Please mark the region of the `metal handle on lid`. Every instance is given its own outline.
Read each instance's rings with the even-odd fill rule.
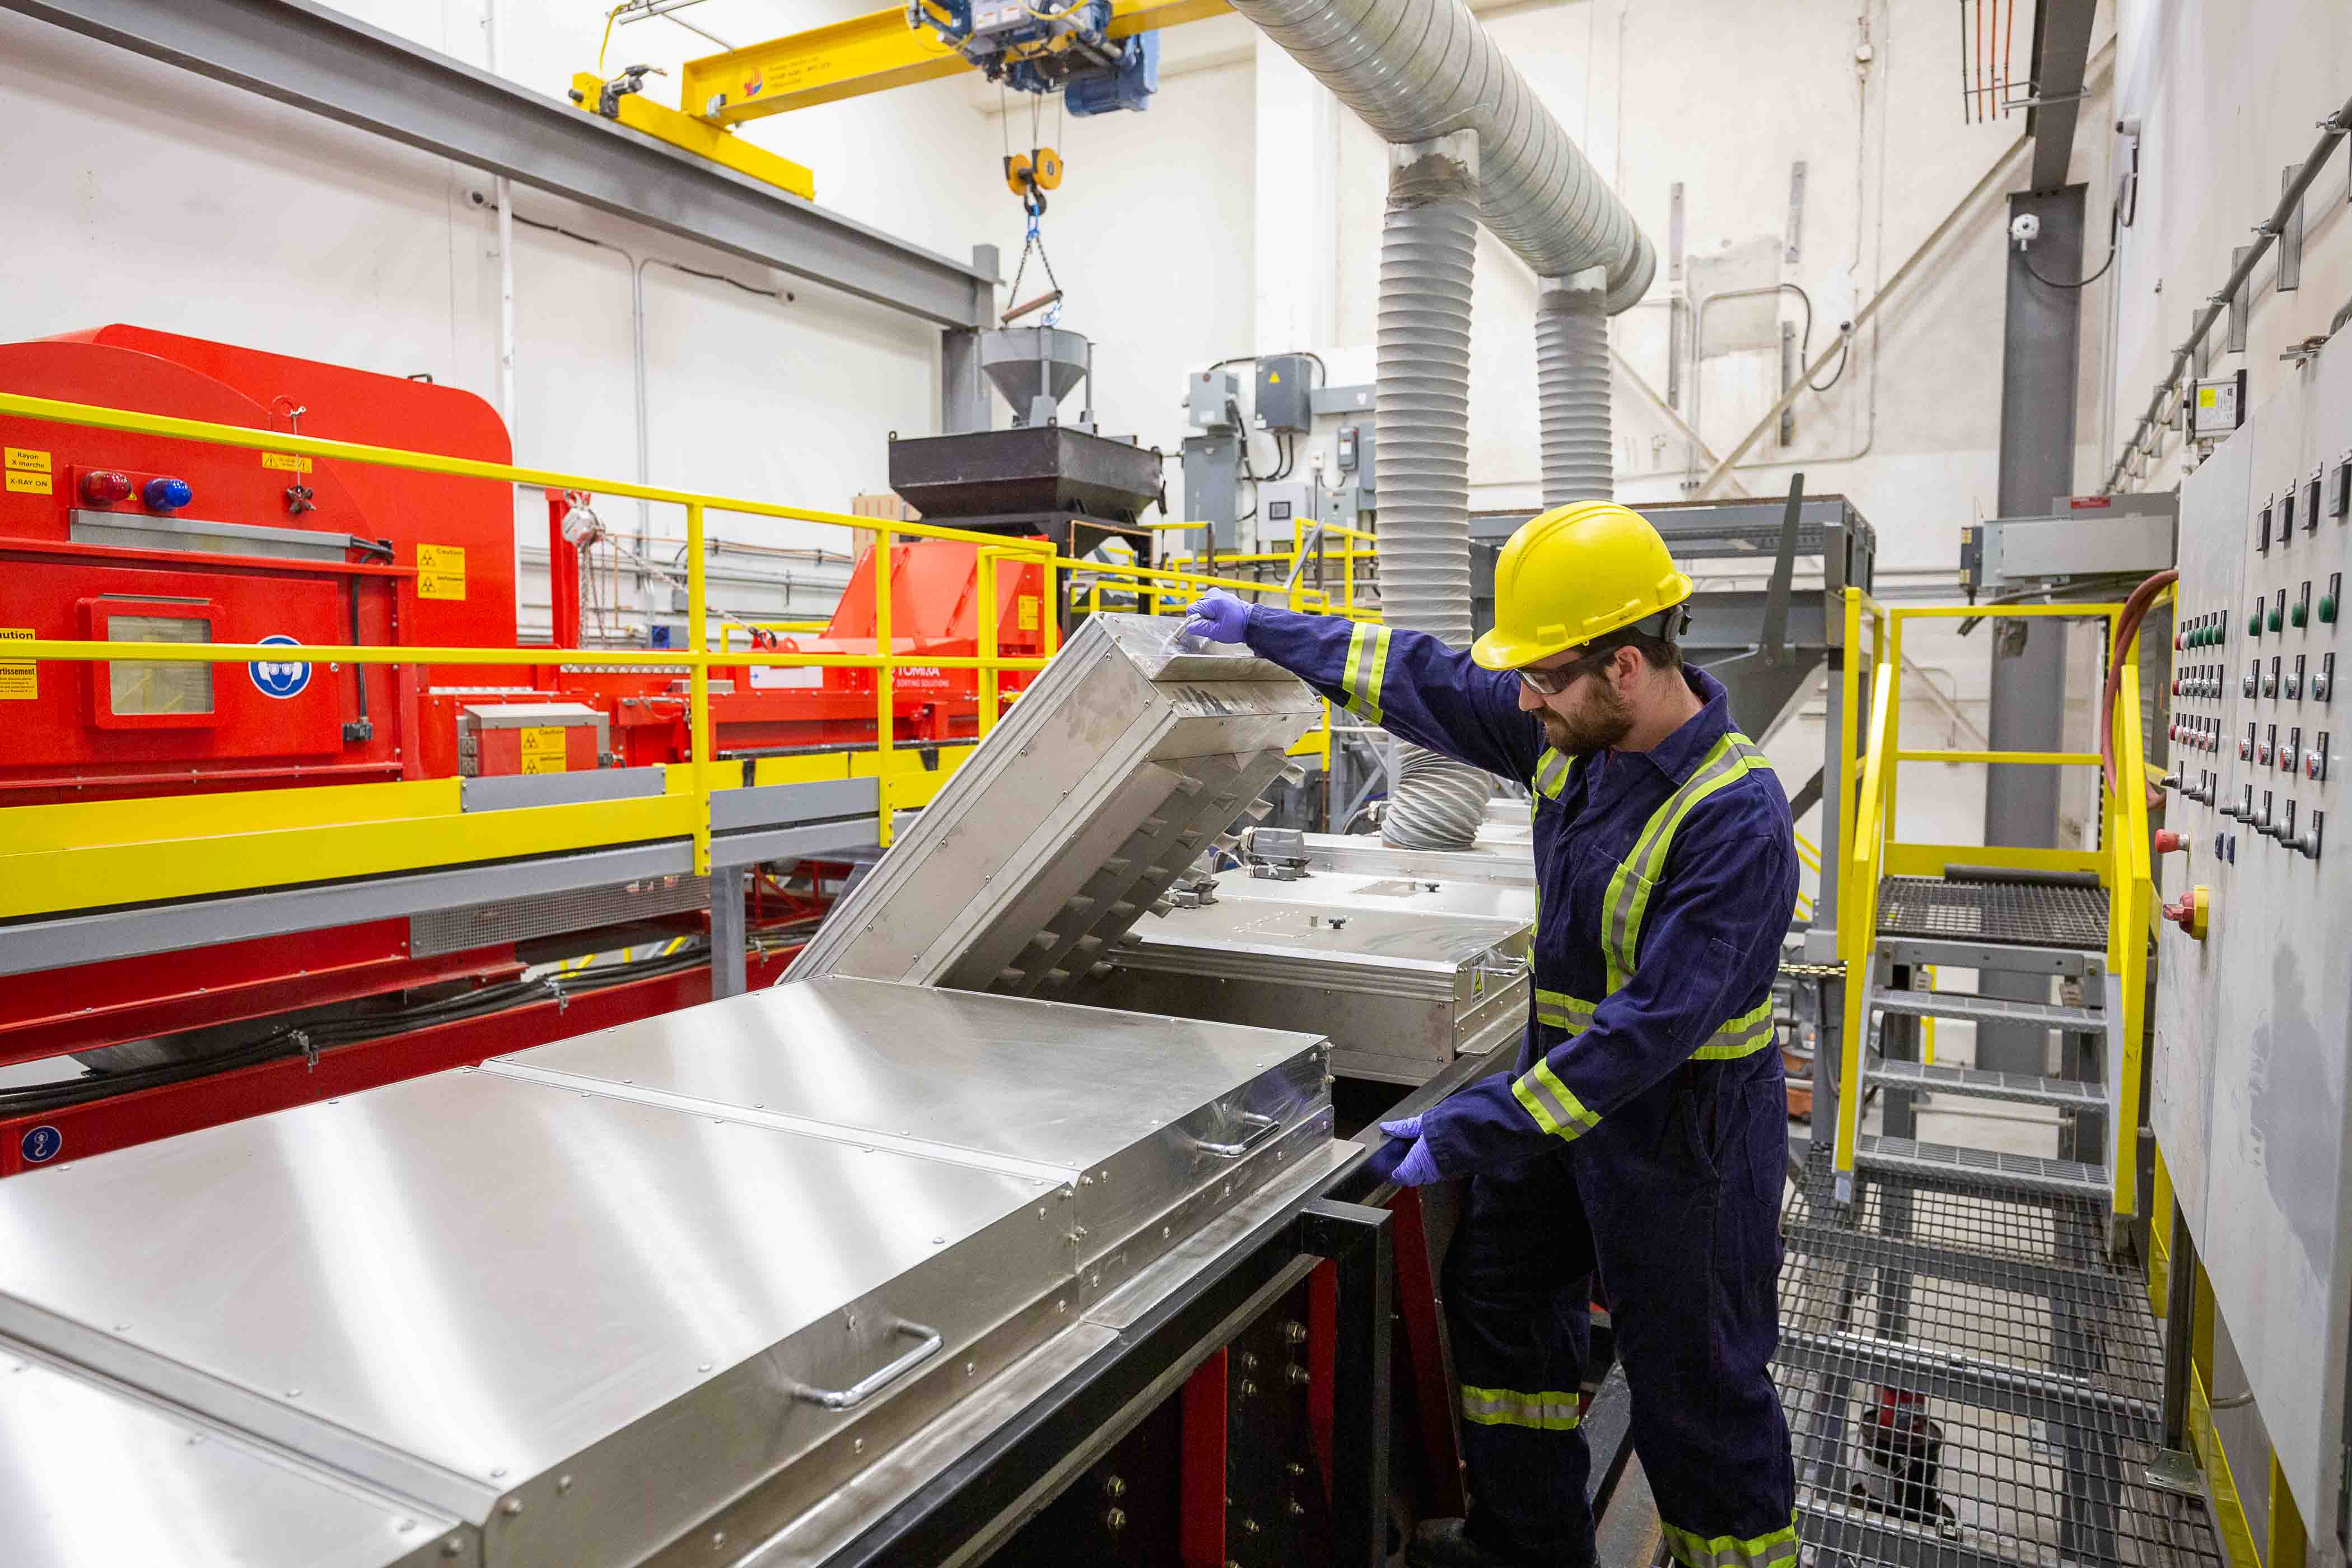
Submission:
[[[939,1352],[944,1342],[940,1331],[903,1321],[895,1331],[901,1335],[919,1338],[921,1342],[903,1354],[845,1390],[824,1390],[803,1386],[794,1387],[793,1397],[832,1411],[852,1410]]]
[[[1227,1159],[1239,1159],[1281,1130],[1280,1119],[1244,1111],[1241,1119],[1247,1131],[1244,1137],[1237,1142],[1218,1142],[1201,1141],[1197,1146],[1207,1152]]]

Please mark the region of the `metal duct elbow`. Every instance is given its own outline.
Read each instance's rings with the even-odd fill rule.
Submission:
[[[1606,309],[1613,314],[1643,298],[1655,272],[1655,253],[1634,220],[1461,0],[1233,0],[1233,7],[1265,32],[1390,143],[1421,143],[1465,130],[1476,133],[1479,150],[1478,206],[1485,224],[1543,278],[1565,278],[1596,266],[1607,269]]]

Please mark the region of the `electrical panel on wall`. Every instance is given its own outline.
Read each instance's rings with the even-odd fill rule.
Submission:
[[[2281,1466],[2315,1542],[2339,1538],[2339,1490],[2347,1444],[2347,1299],[2352,1297],[2352,816],[2345,812],[2342,750],[2352,721],[2338,679],[2352,648],[2344,633],[2344,580],[2352,563],[2352,346],[2336,345],[2304,365],[2288,386],[2259,409],[2182,485],[2174,686],[2165,771],[2173,776],[2163,824],[2187,841],[2158,870],[2179,917],[2161,932],[2149,1103],[2158,1141]]]

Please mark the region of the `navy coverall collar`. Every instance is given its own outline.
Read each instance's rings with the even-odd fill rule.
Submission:
[[[1647,752],[1629,753],[1614,752],[1611,755],[1645,759],[1678,788],[1694,773],[1720,737],[1731,728],[1727,705],[1727,690],[1716,678],[1700,668],[1685,666],[1682,671],[1687,684],[1704,705],[1700,710]]]

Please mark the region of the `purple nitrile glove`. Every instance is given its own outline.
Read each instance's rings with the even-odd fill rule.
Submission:
[[[1374,1152],[1369,1163],[1377,1180],[1393,1182],[1402,1186],[1415,1187],[1438,1182],[1442,1177],[1427,1142],[1421,1137],[1422,1118],[1417,1116],[1380,1123],[1391,1141]]]
[[[1220,643],[1237,644],[1244,642],[1250,609],[1248,605],[1227,591],[1213,588],[1188,606],[1188,618],[1182,629],[1188,635]]]

